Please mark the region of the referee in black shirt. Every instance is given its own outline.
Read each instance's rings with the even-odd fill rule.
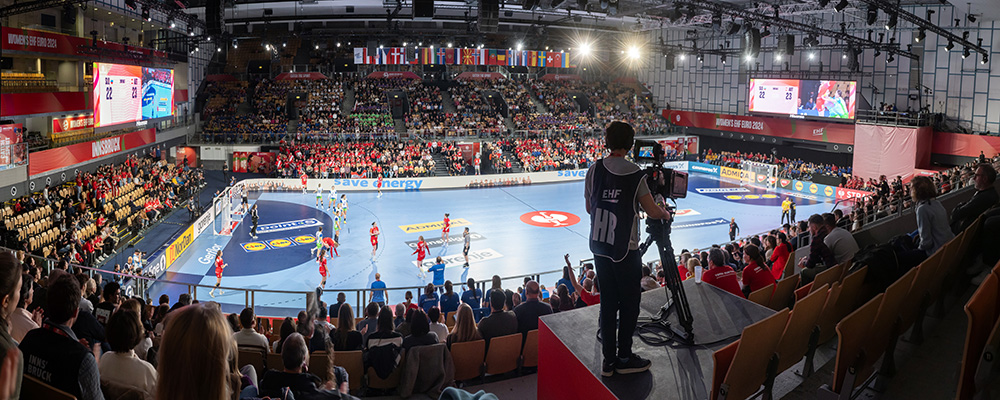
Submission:
[[[256,239],[257,237],[256,233],[258,225],[258,215],[257,206],[258,205],[254,204],[251,209],[251,218],[252,226],[250,232],[252,239]]]

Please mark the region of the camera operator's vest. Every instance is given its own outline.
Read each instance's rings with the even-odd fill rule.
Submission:
[[[634,227],[635,217],[638,212],[637,205],[637,194],[639,185],[645,176],[644,172],[640,170],[630,174],[620,175],[610,172],[604,165],[602,158],[595,163],[590,201],[592,206],[591,219],[590,248],[594,255],[609,258],[614,262],[618,262],[624,259],[628,253]]]

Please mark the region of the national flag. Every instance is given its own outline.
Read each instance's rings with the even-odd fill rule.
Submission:
[[[545,51],[538,51],[538,56],[537,54],[538,62],[538,66],[540,67],[544,67],[546,66],[547,58],[547,52]]]
[[[474,59],[473,52],[476,50],[472,49],[463,48],[461,51],[461,58],[459,64],[464,65],[474,65]]]
[[[530,61],[534,56],[533,52],[525,50],[521,52],[521,56],[519,60],[519,64],[517,65],[524,66],[531,66],[531,62]]]
[[[562,56],[562,60],[563,68],[570,68],[571,66],[569,59],[570,54],[568,53],[563,53]]]
[[[438,49],[435,54],[435,60],[434,64],[446,64],[447,56],[446,58],[447,51],[443,48],[438,48]]]
[[[387,63],[390,64],[397,65],[406,63],[406,57],[405,48],[399,47],[388,48]]]
[[[366,54],[366,48],[354,48],[354,63],[357,64],[366,64],[367,59]]]
[[[456,64],[456,53],[457,52],[453,51],[458,49],[445,49],[445,64],[452,65]]]
[[[560,52],[550,52],[547,62],[549,66],[554,67],[565,68],[563,64],[563,59],[564,53]]]
[[[487,49],[479,49],[478,60],[478,65],[492,65],[490,64],[489,63],[489,50]]]
[[[538,66],[538,62],[539,60],[537,51],[527,51],[528,55],[527,64],[526,66],[531,66],[533,67]]]
[[[414,48],[412,54],[408,54],[407,61],[408,64],[420,64],[421,60],[421,49],[419,48]]]
[[[494,49],[489,49],[488,51],[486,64],[489,65],[498,65],[497,62],[497,56],[498,50]]]
[[[502,49],[498,50],[495,56],[495,65],[508,65],[508,60],[507,56],[508,50]]]

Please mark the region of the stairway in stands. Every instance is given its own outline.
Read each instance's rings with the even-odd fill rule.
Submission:
[[[450,174],[449,170],[447,166],[447,160],[439,153],[433,153],[432,158],[435,163],[434,174],[437,176],[449,176]]]
[[[457,108],[451,95],[449,90],[443,88],[441,91],[443,111],[446,113],[457,114]]]
[[[355,102],[355,92],[352,86],[344,86],[344,98],[341,104],[341,115],[346,117],[352,113]]]
[[[529,86],[525,86],[525,88],[529,94],[529,98],[534,105],[536,110],[540,114],[544,114],[549,113],[549,110],[545,104],[540,100],[535,92]]]
[[[293,138],[296,137],[298,125],[299,123],[299,119],[293,119],[288,122],[288,135]]]

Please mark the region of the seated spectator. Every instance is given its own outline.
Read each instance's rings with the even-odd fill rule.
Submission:
[[[139,316],[134,310],[122,308],[112,315],[108,323],[107,336],[112,351],[103,354],[100,359],[99,366],[102,381],[107,381],[121,386],[139,389],[148,398],[152,398],[156,390],[157,372],[151,364],[137,357],[134,349],[144,337],[145,332],[139,320]]]
[[[408,350],[413,347],[437,344],[439,341],[435,332],[430,331],[430,324],[427,316],[422,309],[415,309],[410,320],[411,330],[411,334],[405,337],[403,341],[403,348]]]
[[[394,310],[394,317],[393,321],[394,327],[398,327],[401,324],[405,322],[405,308],[402,303],[395,305]]]
[[[959,233],[963,231],[987,210],[1000,201],[998,194],[994,185],[997,176],[997,172],[992,165],[983,163],[978,166],[974,175],[975,188],[976,190],[971,199],[965,202],[961,203],[953,209],[951,216],[951,225],[953,233]]]
[[[448,280],[444,282],[445,292],[440,297],[440,303],[441,313],[446,316],[448,313],[457,311],[460,301],[459,295],[453,291],[453,286],[452,281]]]
[[[568,291],[568,287],[564,284],[558,284],[557,289],[557,293],[561,300],[559,308],[559,311],[568,311],[574,309],[575,306],[573,301],[573,297]],[[570,284],[572,285],[573,280],[570,280]]]
[[[837,221],[835,215],[830,213],[823,214],[824,223],[829,232],[823,240],[833,253],[835,262],[839,264],[851,260],[858,251],[859,247],[856,241],[851,233],[845,229],[837,226]]]
[[[467,304],[461,304],[456,314],[456,322],[447,338],[446,343],[450,349],[453,343],[458,343],[478,340],[482,339],[475,322],[475,319],[471,307]]]
[[[100,377],[97,361],[100,354],[100,346],[95,343],[89,348],[80,343],[75,333],[69,328],[75,321],[78,312],[81,293],[78,280],[70,275],[63,273],[50,283],[47,292],[48,299],[45,311],[46,318],[42,327],[28,332],[19,346],[27,364],[24,369],[25,373],[43,381],[82,400],[104,399],[100,384]]]
[[[808,220],[808,231],[812,236],[809,255],[803,258],[799,261],[800,273],[800,286],[804,286],[812,281],[818,273],[836,265],[834,255],[830,248],[825,244],[825,239],[828,233],[828,229],[826,225],[823,217],[818,214],[812,214]]]
[[[491,338],[513,334],[518,332],[518,320],[515,314],[511,311],[504,311],[505,296],[502,290],[491,290],[490,295],[491,315],[482,318],[478,326],[480,334],[486,342],[487,349]]]
[[[483,299],[482,291],[475,286],[475,282],[473,278],[468,278],[466,285],[466,290],[462,294],[461,299],[462,303],[469,305],[474,312],[482,307]]]
[[[403,338],[399,333],[393,331],[393,314],[387,307],[381,309],[378,314],[377,325],[374,332],[369,332],[365,344],[365,368],[372,367],[381,379],[387,379],[400,362]]]
[[[330,338],[335,351],[350,351],[361,350],[363,345],[363,337],[362,332],[355,331],[355,322],[354,315],[351,305],[346,303],[340,307],[337,326],[336,330],[331,333]]]
[[[640,283],[643,291],[646,291],[660,288],[660,286],[656,279],[652,275],[652,271],[648,265],[643,265],[642,270],[643,275]]]
[[[276,398],[283,398],[282,389],[288,387],[296,399],[357,399],[348,394],[348,380],[346,376],[338,376],[335,381],[323,382],[317,376],[307,372],[310,355],[306,340],[298,333],[291,334],[283,345],[282,353],[282,371],[268,370],[263,376],[260,382],[260,395]],[[336,375],[342,375],[341,369],[334,369]],[[336,381],[342,382],[339,386]]]
[[[404,302],[402,303],[404,307],[410,309],[414,309],[418,308],[418,305],[412,302],[413,296],[411,291],[406,291],[404,294]]]
[[[337,296],[337,303],[330,305],[329,308],[328,316],[339,316],[339,307],[346,303],[346,293],[340,292]]]
[[[10,326],[10,334],[13,339],[18,342],[22,341],[27,332],[33,329],[39,328],[42,322],[42,308],[36,308],[34,312],[28,312],[27,307],[32,304],[34,295],[33,282],[30,275],[24,274],[21,280],[21,284],[19,290],[19,296],[16,308],[7,320]]]
[[[0,255],[0,303],[2,307],[0,311],[0,362],[3,366],[4,371],[10,379],[11,386],[3,385],[4,389],[10,391],[0,393],[0,397],[19,398],[21,381],[25,367],[21,352],[17,350],[17,342],[13,339],[9,330],[8,322],[12,320],[12,315],[18,311],[25,312],[23,305],[23,280],[28,283],[29,289],[32,282],[29,276],[21,274],[21,264],[12,252],[2,251]],[[63,363],[64,359],[59,359],[58,363]],[[15,312],[15,307],[20,304],[19,308]]]
[[[247,307],[239,314],[239,321],[242,329],[232,335],[238,346],[251,346],[265,349],[269,349],[268,340],[264,335],[257,333],[254,328],[256,320],[253,308]]]
[[[435,287],[433,283],[428,283],[425,288],[425,293],[420,296],[419,302],[419,306],[428,314],[430,313],[430,309],[434,307],[439,307],[439,298],[435,290]]]
[[[157,399],[194,399],[227,399],[240,392],[241,376],[235,365],[237,347],[230,328],[216,303],[204,303],[184,307],[172,313],[163,335],[159,350],[157,372]]]
[[[283,344],[287,337],[296,331],[295,321],[290,317],[285,317],[282,322],[279,329],[279,334],[280,338],[275,342],[273,346],[272,351],[280,354]]]
[[[367,339],[370,334],[374,333],[377,327],[377,321],[380,310],[379,304],[371,301],[365,308],[366,318],[361,321],[356,325],[359,332],[363,332],[363,343],[367,343]]]
[[[778,232],[777,236],[769,235],[765,240],[766,246],[771,250],[770,260],[772,264],[771,269],[772,276],[776,279],[781,279],[788,260],[792,253],[791,245],[788,242],[785,232]]]
[[[441,314],[440,310],[436,307],[432,307],[430,312],[428,314],[428,319],[430,322],[430,327],[431,331],[435,333],[438,337],[439,343],[443,343],[445,342],[449,332],[447,326],[442,322],[444,317]]]
[[[742,271],[742,275],[743,287],[742,291],[744,295],[748,295],[753,292],[775,283],[776,281],[770,270],[767,269],[767,265],[758,247],[750,243],[743,248],[743,260],[746,265]]]
[[[715,286],[728,292],[740,297],[744,297],[734,269],[725,264],[725,256],[721,249],[714,248],[709,251],[708,261],[709,265],[709,269],[703,273],[703,281],[708,284]]]
[[[411,327],[412,319],[413,315],[417,309],[411,308],[407,308],[404,314],[404,321],[395,327],[395,331],[401,334],[405,338],[411,334]]]
[[[525,286],[525,291],[526,300],[519,305],[515,307],[513,311],[516,317],[518,329],[525,337],[530,330],[538,329],[538,319],[540,316],[547,315],[552,313],[552,309],[549,304],[544,303],[540,299],[540,289],[538,283],[534,281],[529,281]],[[578,286],[575,280],[570,280],[570,283]]]
[[[402,347],[403,336],[394,331],[393,322],[393,316],[391,311],[387,308],[383,308],[378,315],[378,320],[375,331],[368,333],[368,337],[365,343],[365,350],[375,347],[383,345],[387,343],[395,343],[397,346]]]

